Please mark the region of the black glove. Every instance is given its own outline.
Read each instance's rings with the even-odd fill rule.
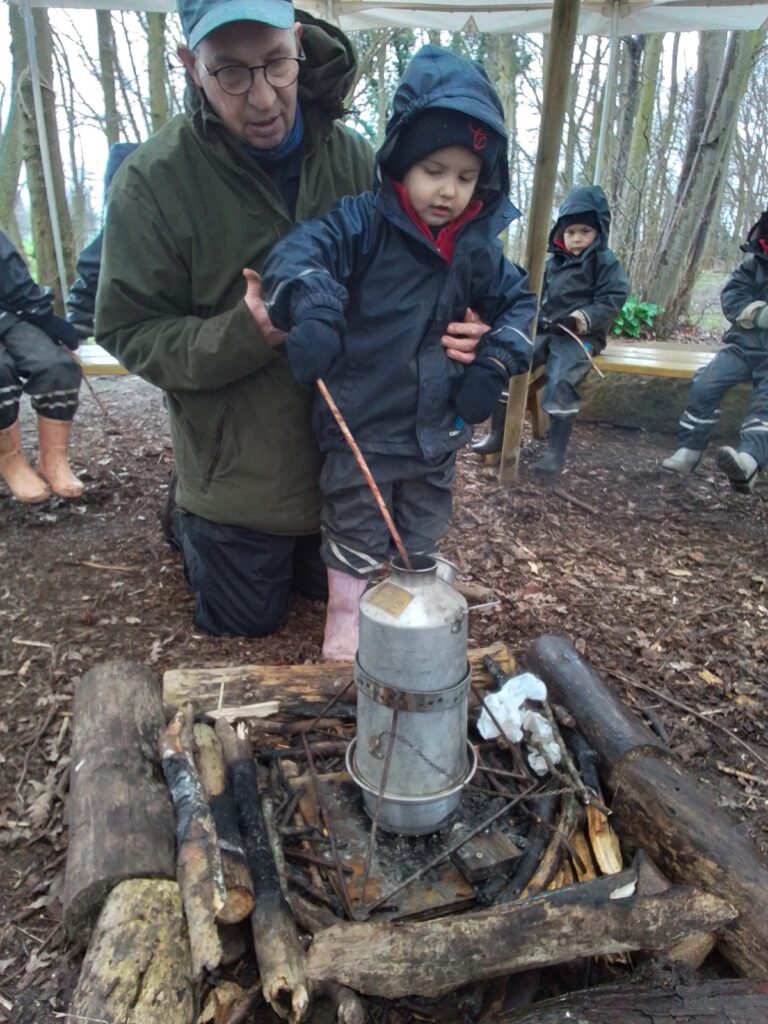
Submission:
[[[57,344],[62,344],[73,351],[77,349],[81,340],[75,328],[66,320],[52,313],[27,318],[29,322],[40,328]]]
[[[324,377],[333,364],[342,355],[342,341],[338,323],[333,325],[323,318],[308,318],[295,325],[286,338],[286,349],[293,376],[300,383],[310,387],[318,378]]]
[[[559,322],[552,325],[555,332],[561,335],[568,336],[567,331],[560,328],[566,328],[574,334],[578,334],[579,323],[575,317],[570,316],[561,318]]]
[[[454,401],[456,411],[466,422],[472,424],[481,423],[491,415],[503,389],[509,381],[509,372],[492,358],[480,357],[467,367]]]

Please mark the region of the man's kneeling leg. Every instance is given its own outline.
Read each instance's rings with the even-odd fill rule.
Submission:
[[[293,576],[294,537],[265,534],[242,527],[218,524],[177,509],[174,515],[174,533],[181,546],[186,577],[195,599],[193,621],[198,628],[215,635],[264,636],[278,630],[287,611]]]

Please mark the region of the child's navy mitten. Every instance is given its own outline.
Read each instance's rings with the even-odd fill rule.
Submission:
[[[337,312],[325,309],[313,309],[307,316],[294,326],[287,336],[285,344],[289,361],[294,378],[300,383],[310,387],[319,378],[324,377],[342,353],[342,336],[344,328],[344,319]]]
[[[506,369],[495,360],[487,357],[479,357],[466,368],[454,402],[457,413],[467,422],[472,424],[481,423],[491,415],[503,389],[508,383],[509,375]]]
[[[69,322],[51,312],[43,315],[27,317],[28,321],[43,330],[56,344],[62,344],[73,351],[77,349],[81,340],[77,332]]]

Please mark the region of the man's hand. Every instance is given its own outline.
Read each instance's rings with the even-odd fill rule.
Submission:
[[[491,329],[473,310],[467,308],[464,322],[453,322],[448,325],[446,334],[442,336],[441,341],[448,357],[464,364],[470,364],[474,361],[476,348],[482,336]]]
[[[244,299],[266,343],[273,347],[284,343],[287,334],[272,325],[262,298],[262,289],[260,275],[248,267],[243,270],[243,275],[247,283],[246,293]]]

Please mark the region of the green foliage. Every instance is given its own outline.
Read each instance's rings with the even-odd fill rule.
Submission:
[[[642,301],[635,296],[630,296],[625,303],[614,322],[613,329],[613,334],[637,338],[649,333],[657,316],[664,310],[656,304]]]

